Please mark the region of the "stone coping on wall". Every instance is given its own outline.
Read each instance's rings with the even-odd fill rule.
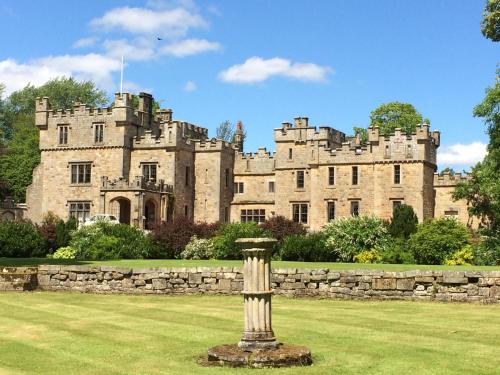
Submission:
[[[459,302],[500,303],[500,271],[413,270],[400,272],[377,270],[345,270],[284,268],[274,268],[272,272],[272,288],[275,294],[293,297],[308,297],[358,299],[367,300],[371,299],[416,300]],[[75,291],[89,293],[160,294],[240,294],[243,288],[243,272],[241,267],[186,267],[134,268],[110,266],[50,265],[41,265],[37,267],[8,267],[0,268],[0,291],[9,290],[18,290]]]

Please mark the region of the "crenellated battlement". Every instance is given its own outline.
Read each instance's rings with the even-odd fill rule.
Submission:
[[[465,182],[471,179],[471,176],[467,173],[466,172],[462,173],[458,172],[453,175],[447,172],[446,172],[441,175],[437,173],[434,174],[434,186],[454,186],[461,182]]]
[[[217,151],[226,151],[230,150],[232,151],[236,148],[232,143],[219,139],[213,138],[209,140],[192,140],[196,152]]]
[[[309,121],[308,117],[296,117],[294,120],[294,124],[287,122],[283,122],[281,128],[274,128],[274,134],[275,142],[289,142],[300,143],[313,141],[314,142],[322,142],[322,141],[328,145],[335,144],[340,145],[345,139],[345,134],[333,128],[326,126],[319,126],[319,130],[316,126],[309,126]]]
[[[251,152],[242,153],[238,153],[239,158],[246,160],[249,159],[261,158],[262,159],[274,159],[276,152],[271,152],[269,151],[264,147],[258,149],[258,151],[253,153]]]
[[[143,176],[135,176],[134,180],[130,181],[127,179],[122,177],[115,179],[111,180],[106,176],[101,176],[101,184],[100,191],[119,191],[140,190],[144,190],[156,192],[167,193],[173,193],[173,186],[164,183],[164,180],[159,180],[159,182],[155,183],[151,181],[147,181]]]
[[[151,145],[158,145],[163,144],[165,143],[163,134],[159,136],[155,135],[152,130],[146,130],[143,135],[139,136],[135,136],[133,137],[133,141],[134,145],[140,146]]]
[[[203,140],[208,138],[208,129],[184,121],[176,120],[172,120],[169,124],[169,126],[175,126],[178,132],[182,138],[199,139]]]

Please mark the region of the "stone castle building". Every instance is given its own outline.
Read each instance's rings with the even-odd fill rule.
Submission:
[[[436,176],[436,152],[440,142],[440,132],[431,132],[426,124],[419,126],[415,134],[405,134],[398,130],[389,137],[380,136],[378,128],[368,129],[368,142],[362,143],[359,138],[349,139],[341,132],[327,126],[311,127],[306,117],[295,118],[294,123],[284,123],[273,132],[277,151],[272,154],[261,148],[255,153],[243,153],[243,132],[239,125],[233,143],[208,138],[208,129],[173,119],[171,109],[162,109],[153,113],[153,97],[145,93],[140,93],[138,108],[134,108],[131,94],[116,94],[112,108],[89,108],[78,102],[70,110],[52,109],[48,97],[36,100],[36,125],[40,132],[41,163],[34,169],[32,185],[28,188],[26,217],[38,223],[49,210],[65,219],[72,215],[82,221],[97,213],[114,214],[122,222],[145,229],[178,216],[186,216],[196,221],[262,221],[277,214],[301,222],[313,230],[319,229],[330,220],[340,217],[362,214],[374,214],[382,218],[390,218],[394,206],[403,203],[411,205],[420,220],[441,216],[455,216],[467,223],[468,217],[465,202],[452,202],[450,194],[461,176]]]

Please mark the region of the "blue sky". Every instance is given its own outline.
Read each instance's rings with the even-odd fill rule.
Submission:
[[[466,168],[482,158],[487,140],[482,122],[472,116],[472,108],[483,99],[485,87],[493,84],[500,46],[482,36],[479,30],[484,1],[429,0],[411,1],[388,0],[368,1],[355,0],[301,1],[296,0],[250,1],[113,1],[73,2],[50,0],[39,2],[17,0],[0,3],[0,81],[6,84],[8,93],[29,83],[40,84],[58,75],[73,75],[81,79],[91,79],[111,94],[119,89],[120,55],[125,55],[125,88],[130,91],[148,90],[165,106],[173,109],[175,118],[206,126],[213,137],[217,125],[224,120],[243,121],[248,133],[245,151],[255,151],[262,145],[273,151],[272,129],[296,116],[308,116],[312,125],[329,125],[347,133],[355,126],[368,126],[370,112],[382,103],[396,100],[412,103],[443,135],[439,154],[440,168],[451,165],[458,170]]]

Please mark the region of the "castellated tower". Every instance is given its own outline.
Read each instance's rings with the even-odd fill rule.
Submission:
[[[138,104],[134,105],[134,97],[128,93],[117,93],[112,108],[90,108],[80,102],[68,109],[51,109],[49,98],[37,98],[36,103],[36,125],[40,132],[41,162],[34,171],[33,181],[27,193],[28,215],[34,222],[40,222],[45,214],[50,211],[65,219],[72,215],[83,221],[96,214],[112,214],[124,223],[147,229],[178,216],[184,216],[194,220],[213,221],[229,220],[233,186],[232,179],[235,146],[218,140],[208,141],[208,129],[185,122],[173,119],[172,110],[163,108],[153,114],[153,97],[146,93],[139,93]]]

